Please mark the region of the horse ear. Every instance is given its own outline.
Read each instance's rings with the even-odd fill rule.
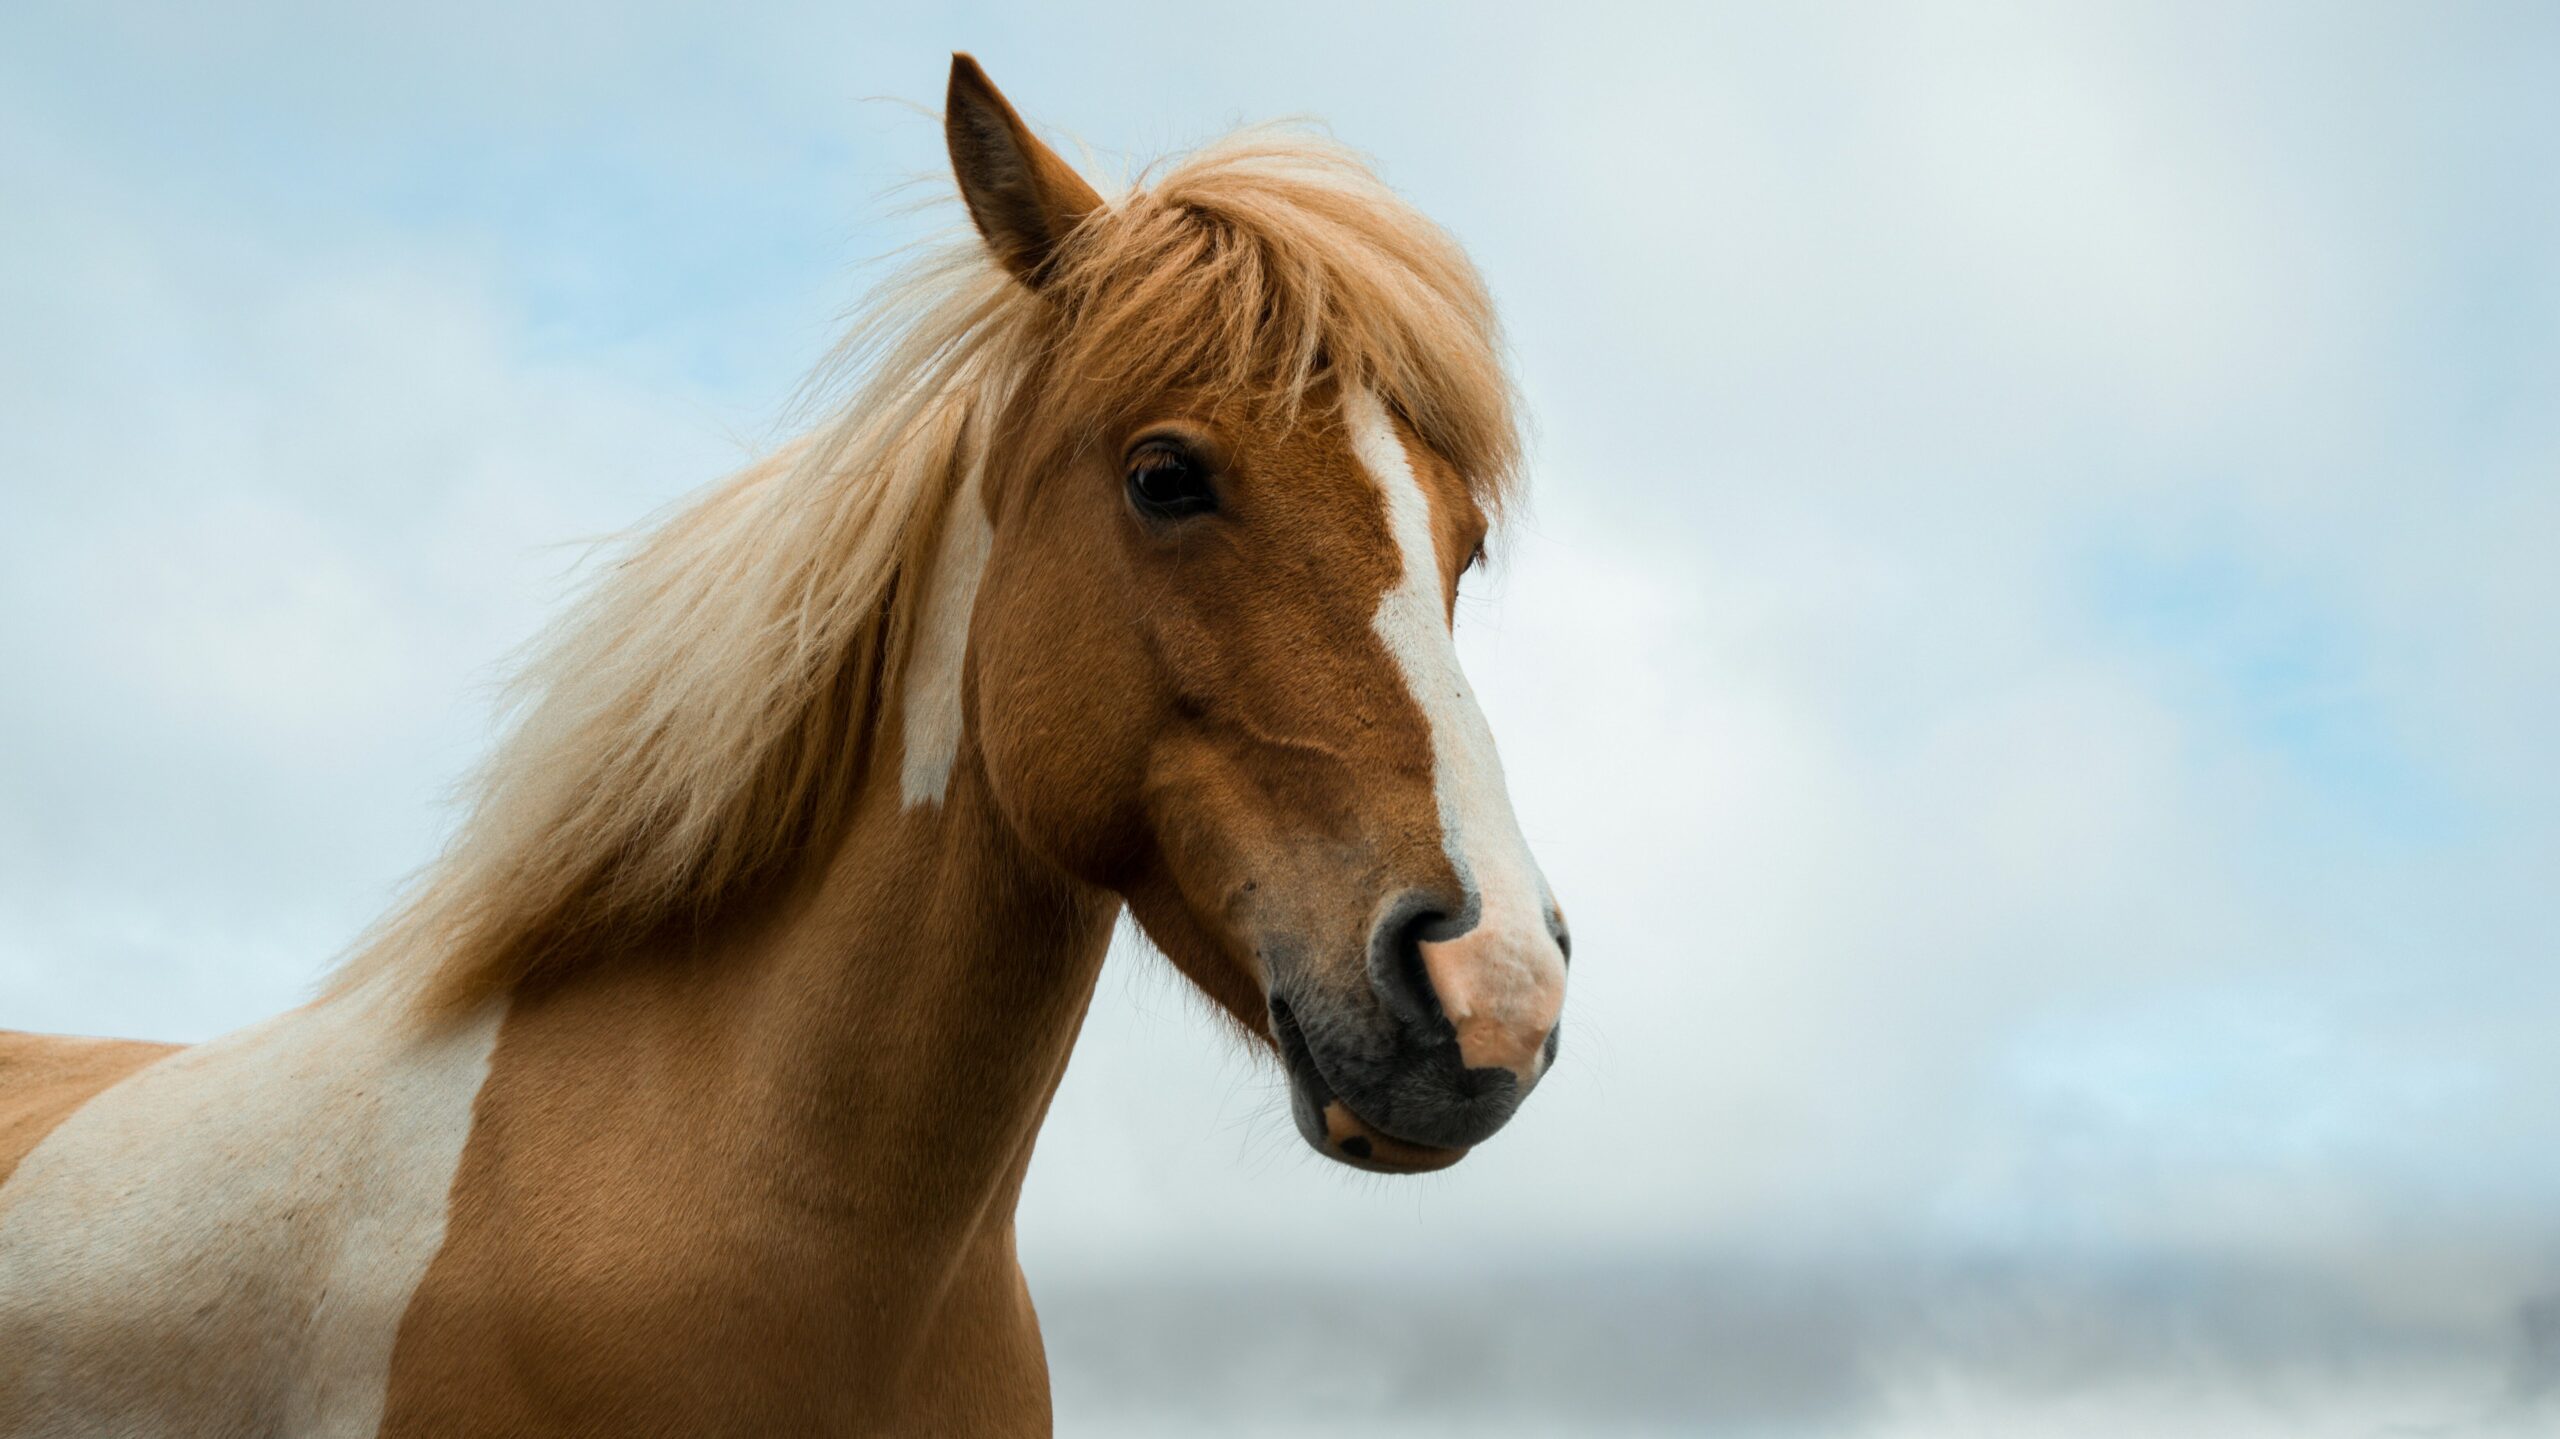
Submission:
[[[1028,285],[1038,288],[1047,262],[1073,226],[1102,204],[1102,198],[1065,162],[1036,138],[970,55],[955,52],[949,79],[945,117],[946,139],[959,189],[976,226],[999,260]]]

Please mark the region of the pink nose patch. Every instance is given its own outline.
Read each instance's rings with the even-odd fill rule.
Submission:
[[[1470,1068],[1502,1068],[1517,1073],[1524,1087],[1538,1077],[1545,1063],[1544,1046],[1560,1015],[1564,986],[1564,958],[1544,927],[1479,926],[1454,940],[1420,942],[1420,955],[1440,1005],[1455,1029],[1463,1062]]]

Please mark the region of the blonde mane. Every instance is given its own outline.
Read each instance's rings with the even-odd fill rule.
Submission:
[[[873,294],[827,368],[847,397],[808,435],[742,471],[625,546],[539,642],[507,691],[508,731],[470,788],[468,816],[453,841],[339,970],[338,987],[390,970],[423,970],[426,1003],[449,1014],[547,967],[706,922],[835,833],[866,771],[895,696],[949,494],[1000,414],[1017,402],[1028,423],[1006,433],[1069,444],[1124,405],[1177,385],[1294,407],[1328,376],[1374,389],[1497,507],[1512,485],[1520,456],[1498,330],[1483,284],[1453,240],[1390,191],[1347,149],[1293,130],[1254,130],[1187,157],[1087,216],[1067,238],[1037,294],[1004,272],[973,233],[935,250]]]

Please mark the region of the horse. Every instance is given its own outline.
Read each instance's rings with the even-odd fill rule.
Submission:
[[[15,1435],[1040,1434],[1050,1429],[1047,1367],[1013,1232],[1024,1172],[1122,913],[1286,1075],[1294,1126],[1324,1156],[1385,1174],[1442,1169],[1499,1130],[1555,1060],[1569,946],[1563,916],[1519,833],[1489,731],[1452,648],[1455,593],[1520,484],[1517,402],[1488,292],[1458,245],[1332,141],[1284,128],[1241,131],[1103,198],[961,53],[950,70],[943,128],[968,227],[879,287],[837,353],[838,396],[809,430],[626,541],[532,651],[452,840],[299,1009],[199,1045],[0,1035],[0,1433]]]

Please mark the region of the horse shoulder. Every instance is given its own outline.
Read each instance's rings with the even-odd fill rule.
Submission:
[[[0,1433],[173,1433],[305,1435],[374,1432],[387,1382],[392,1337],[410,1295],[442,1237],[446,1191],[499,1023],[494,1011],[430,1034],[401,1024],[390,1006],[369,993],[320,1002],[184,1051],[129,1054],[122,1082],[96,1084],[27,1145],[0,1197]],[[18,1100],[0,1098],[0,1115],[18,1121]],[[76,1063],[18,1056],[21,1067]]]
[[[178,1050],[180,1046],[155,1042],[0,1031],[0,1185],[4,1185],[28,1152],[65,1119],[99,1093],[142,1068]]]

